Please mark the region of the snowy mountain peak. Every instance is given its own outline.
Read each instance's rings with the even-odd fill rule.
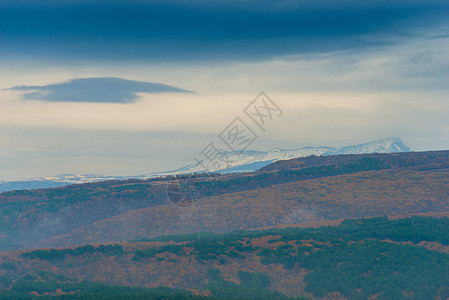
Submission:
[[[342,147],[333,149],[324,154],[325,155],[353,154],[376,153],[386,153],[407,152],[411,151],[409,147],[403,143],[401,139],[397,137],[391,137],[387,138],[378,140],[367,143],[349,146]]]
[[[200,163],[192,164],[176,170],[160,173],[151,173],[143,176],[152,177],[163,175],[170,175],[183,174],[200,173],[205,171],[210,172],[218,172],[223,174],[230,173],[254,171],[259,169],[269,164],[279,160],[284,160],[314,155],[321,156],[333,155],[350,154],[388,153],[405,152],[411,152],[410,148],[402,142],[401,138],[395,137],[390,137],[362,144],[340,147],[305,147],[297,149],[288,149],[274,148],[269,151],[262,151],[246,150],[239,154],[230,151],[224,152],[227,156],[228,160],[228,164],[222,168],[204,170]]]

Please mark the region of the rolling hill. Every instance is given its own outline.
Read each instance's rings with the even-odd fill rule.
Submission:
[[[0,254],[0,296],[21,299],[50,295],[57,299],[108,299],[115,294],[117,298],[152,299],[150,295],[175,299],[189,298],[194,296],[227,299],[369,299],[446,299],[449,295],[449,218],[414,217],[391,219],[385,217],[344,220],[339,226],[312,228],[298,228],[240,231],[221,234],[208,233],[187,235],[168,236],[114,244],[97,244],[61,249],[21,251]]]
[[[26,248],[70,246],[96,242],[110,242],[162,235],[209,231],[222,232],[239,229],[247,229],[294,224],[312,221],[319,222],[347,218],[370,217],[397,214],[435,213],[448,211],[449,201],[449,151],[434,151],[436,152],[348,155],[301,158],[276,162],[256,172],[215,176],[211,177],[201,174],[185,178],[199,193],[194,205],[184,207],[177,205],[168,197],[167,190],[172,177],[141,180],[111,181],[83,184],[51,189],[6,192],[0,195],[0,228],[5,242],[3,250]]]
[[[274,162],[255,172],[215,175],[199,174],[147,179],[114,180],[46,189],[13,191],[0,194],[0,252],[0,281],[0,299],[115,299],[300,299],[447,299],[449,295],[449,151],[314,156]],[[196,195],[178,203],[171,193],[179,181]]]

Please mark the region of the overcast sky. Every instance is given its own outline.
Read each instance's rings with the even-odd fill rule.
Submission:
[[[307,146],[341,146],[365,142],[385,137],[398,136],[414,150],[449,149],[449,3],[445,1],[203,1],[63,1],[10,0],[0,2],[0,180],[14,180],[65,173],[119,175],[134,175],[177,168],[193,162],[193,157],[221,132],[235,117],[244,115],[242,110],[263,90],[283,109],[283,115],[269,124],[264,132],[254,129],[260,138],[251,147],[256,150],[268,150],[275,147],[296,148]]]

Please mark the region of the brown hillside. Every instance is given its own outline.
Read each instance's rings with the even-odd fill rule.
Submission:
[[[257,172],[209,177],[205,174],[198,174],[189,179],[201,199],[195,206],[186,208],[176,207],[167,197],[169,178],[99,182],[52,189],[14,191],[0,194],[0,235],[6,236],[0,242],[0,251],[45,246],[51,241],[50,245],[70,245],[92,241],[116,241],[163,234],[204,231],[224,231],[237,229],[254,228],[368,216],[430,212],[447,212],[446,202],[448,194],[446,180],[449,169],[449,150],[428,152],[385,154],[349,155],[299,158],[275,163]]]
[[[304,222],[391,215],[443,212],[449,211],[449,178],[447,172],[385,170],[377,170],[294,182],[276,185],[254,190],[204,198],[195,207],[183,208],[171,205],[164,205],[136,210],[74,230],[68,234],[46,240],[41,246],[65,246],[97,242],[106,242],[137,239],[162,235],[213,231],[218,232],[280,225],[297,224]]]

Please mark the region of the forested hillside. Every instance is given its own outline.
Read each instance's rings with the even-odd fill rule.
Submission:
[[[210,176],[204,173],[178,178],[181,182],[187,178],[189,186],[199,194],[192,205],[177,205],[169,196],[170,177],[145,180],[112,181],[69,186],[63,188],[8,192],[0,195],[0,251],[11,251],[0,253],[0,298],[13,299],[53,298],[68,299],[160,299],[226,299],[238,297],[246,299],[301,299],[308,298],[339,299],[447,299],[449,295],[449,151],[438,152],[312,157],[277,162],[253,173]]]
[[[317,222],[347,218],[374,217],[372,216],[447,212],[449,204],[449,151],[388,154],[351,155],[302,158],[277,162],[253,173],[210,176],[203,174],[194,175],[188,181],[198,192],[198,200],[193,206],[179,207],[168,199],[167,188],[171,178],[159,178],[148,180],[111,181],[68,186],[62,188],[7,192],[0,194],[0,250],[5,251],[24,248],[68,246],[99,242],[110,242],[161,235],[210,231],[223,232],[232,230]]]
[[[303,223],[312,221],[316,222],[346,218],[355,218],[373,216],[425,213],[449,211],[449,181],[446,175],[441,173],[425,173],[409,171],[383,170],[363,172],[355,174],[335,176],[275,185],[264,188],[203,198],[197,206],[186,209],[171,205],[163,205],[136,210],[80,228],[68,234],[52,238],[46,241],[47,245],[54,247],[97,242],[107,242],[178,233],[190,233],[204,231],[222,232],[226,231]]]
[[[186,298],[196,295],[204,297],[259,299],[286,299],[290,297],[321,298],[394,299],[446,299],[449,294],[449,218],[414,217],[391,219],[384,217],[368,219],[345,220],[339,226],[314,228],[296,228],[242,231],[221,234],[207,233],[161,237],[106,245],[89,245],[64,249],[39,250],[10,252],[0,255],[0,294],[19,297],[35,295],[61,295],[73,293],[68,299],[89,295],[106,299],[114,293],[118,295],[175,295]],[[128,286],[141,288],[121,288],[117,286]],[[163,285],[172,289],[162,289]]]

